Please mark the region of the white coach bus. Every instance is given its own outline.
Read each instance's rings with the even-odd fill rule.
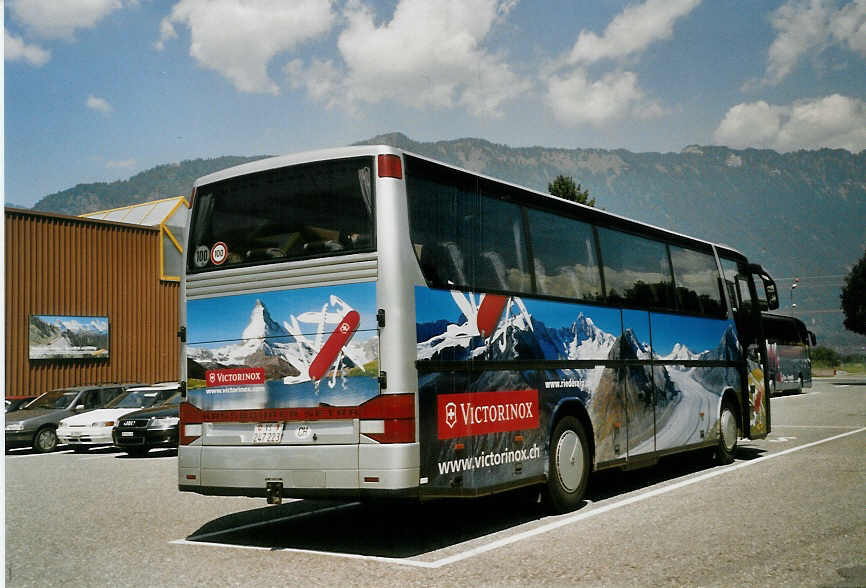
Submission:
[[[180,408],[179,490],[209,495],[261,496],[276,504],[284,497],[410,498],[471,497],[532,485],[541,486],[553,510],[566,511],[580,505],[591,470],[649,465],[665,454],[712,447],[723,463],[733,460],[739,437],[762,438],[771,430],[761,312],[778,306],[774,282],[763,270],[732,249],[674,233],[460,169],[387,146],[361,146],[272,158],[210,174],[195,183],[182,284],[182,377],[186,397]]]
[[[815,334],[808,330],[802,321],[794,317],[764,313],[763,320],[768,356],[768,377],[770,385],[769,391],[771,395],[777,392],[795,391],[800,394],[806,388],[812,388],[811,350],[816,344]]]

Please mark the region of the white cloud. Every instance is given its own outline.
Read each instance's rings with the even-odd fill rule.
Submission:
[[[136,4],[136,1],[108,0],[8,0],[7,5],[11,12],[11,16],[32,35],[42,38],[72,40],[77,29],[91,28],[109,14],[127,5]]]
[[[108,101],[102,98],[91,95],[89,95],[85,102],[86,107],[102,114],[107,115],[113,111],[113,108]]]
[[[833,15],[829,25],[830,33],[834,39],[844,45],[850,50],[866,57],[866,0],[854,0]]]
[[[611,20],[601,36],[591,31],[582,30],[569,53],[556,61],[551,67],[543,68],[541,77],[548,88],[544,99],[558,121],[569,126],[588,124],[599,126],[618,120],[655,118],[666,114],[666,109],[657,101],[647,98],[639,83],[637,74],[632,71],[624,71],[619,67],[602,75],[599,79],[591,80],[586,67],[604,60],[621,60],[638,56],[655,42],[672,39],[675,22],[691,13],[701,0],[646,0],[641,3],[628,6]]]
[[[604,59],[619,58],[642,51],[657,41],[670,39],[673,34],[673,26],[677,20],[687,15],[699,4],[701,0],[646,0],[643,4],[629,5],[609,23],[601,37],[590,31],[582,30],[567,60],[573,64],[582,63],[589,64]]]
[[[12,35],[4,29],[4,58],[8,61],[22,61],[34,66],[40,67],[49,61],[51,57],[51,52],[35,44],[28,44],[19,37]]]
[[[790,0],[771,14],[771,23],[776,32],[776,36],[769,49],[767,68],[763,83],[776,85],[792,72],[803,56],[815,57],[830,46],[840,46],[866,56],[866,0],[853,0],[839,9],[832,0]]]
[[[821,98],[799,101],[789,105],[771,105],[763,101],[739,104],[730,109],[714,133],[714,141],[736,148],[752,147],[769,148],[784,152],[801,149],[842,148],[856,153],[866,148],[866,102],[860,99],[835,94]]]
[[[570,74],[552,76],[549,81],[546,99],[555,116],[561,123],[571,126],[582,124],[588,124],[599,126],[617,120],[629,118],[653,118],[664,114],[663,108],[657,103],[647,99],[638,84],[636,74],[632,72],[614,72],[604,75],[600,80],[591,81],[583,69],[579,68]]]
[[[294,87],[305,87],[312,99],[352,110],[364,103],[378,103],[389,99],[420,109],[464,107],[474,115],[499,116],[503,103],[525,93],[531,85],[514,72],[502,54],[489,51],[485,46],[485,40],[492,29],[515,5],[515,0],[442,0],[435,2],[424,0],[400,0],[390,21],[377,25],[373,10],[359,0],[349,0],[343,13],[347,24],[339,36],[337,45],[343,63],[315,60],[306,68],[298,60],[288,65],[286,71]]]
[[[331,2],[319,0],[248,0],[242,3],[235,0],[180,0],[162,22],[160,40],[154,44],[160,50],[166,41],[177,37],[174,25],[179,24],[187,26],[191,35],[190,53],[201,66],[214,70],[226,78],[239,90],[244,92],[279,94],[279,88],[268,75],[267,66],[277,54],[289,51],[301,44],[315,39],[327,33],[333,25],[335,17],[331,10]]]

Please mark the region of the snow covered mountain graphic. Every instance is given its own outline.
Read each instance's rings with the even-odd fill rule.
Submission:
[[[237,340],[215,347],[187,347],[187,356],[191,363],[190,371],[199,371],[245,366],[265,368],[266,380],[282,379],[285,384],[299,383],[311,380],[310,369],[335,327],[354,309],[337,296],[331,295],[319,309],[298,314],[292,314],[281,324],[274,320],[262,299],[255,299],[248,323]],[[337,372],[354,368],[362,369],[378,359],[378,339],[376,335],[367,338],[353,337],[336,353],[329,370],[333,378]]]
[[[449,360],[486,359],[493,360],[538,359],[561,360],[601,359],[607,357],[617,338],[597,327],[589,316],[580,313],[569,327],[549,327],[532,316],[520,298],[514,297],[509,299],[495,328],[487,338],[482,335],[476,324],[478,310],[484,303],[484,294],[478,302],[473,295],[454,291],[451,296],[461,301],[458,305],[462,313],[457,323],[442,320],[417,325],[418,342],[417,347],[419,360]]]

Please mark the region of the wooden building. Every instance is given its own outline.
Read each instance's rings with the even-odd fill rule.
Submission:
[[[35,395],[57,387],[112,382],[150,382],[178,379],[179,346],[177,335],[179,320],[179,284],[176,277],[166,275],[163,259],[164,228],[160,226],[146,226],[6,208],[5,217],[5,396]]]

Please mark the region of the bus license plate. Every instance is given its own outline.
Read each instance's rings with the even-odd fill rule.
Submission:
[[[255,426],[252,442],[254,444],[275,444],[281,441],[283,430],[283,423],[258,423]]]

